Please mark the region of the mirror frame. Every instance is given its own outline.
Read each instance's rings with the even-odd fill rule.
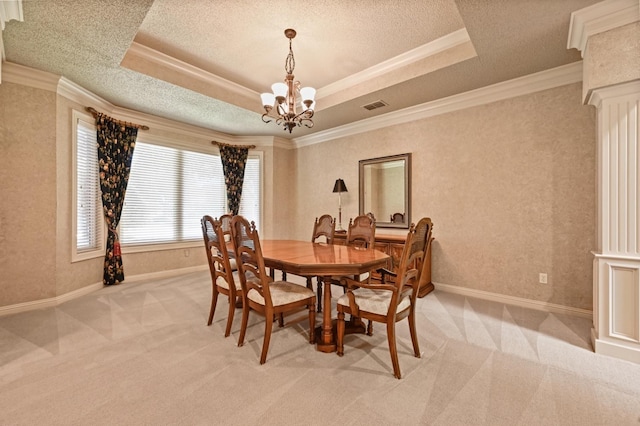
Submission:
[[[389,221],[382,221],[376,216],[376,228],[390,228],[409,229],[411,222],[411,152],[397,155],[361,160],[359,162],[359,215],[370,213],[364,211],[365,202],[364,197],[365,181],[364,183],[365,175],[364,170],[365,166],[401,160],[405,162],[404,175],[404,203],[405,221],[402,223],[392,223]]]

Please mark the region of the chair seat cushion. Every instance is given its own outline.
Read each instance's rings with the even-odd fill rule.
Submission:
[[[229,284],[222,276],[218,276],[216,280],[216,285],[223,288],[228,290],[229,288]],[[232,274],[235,287],[237,291],[242,291],[240,279],[236,270]]]
[[[273,305],[278,306],[306,299],[315,296],[314,292],[304,286],[284,281],[276,281],[269,284],[269,288]],[[259,292],[252,288],[248,293],[247,298],[257,303],[263,305],[265,304],[265,300]]]
[[[392,292],[387,290],[376,290],[364,288],[358,288],[353,291],[356,303],[361,311],[382,315],[387,315],[391,300]],[[406,292],[400,295],[400,300],[397,307],[396,313],[404,310],[410,306],[410,294]],[[337,299],[337,304],[349,307],[349,300],[347,294],[343,294]]]

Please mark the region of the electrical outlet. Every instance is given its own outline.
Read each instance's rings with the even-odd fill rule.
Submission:
[[[190,251],[189,249],[185,249],[184,252],[184,257],[189,257],[190,255]]]
[[[545,273],[540,273],[539,276],[539,283],[543,284],[547,284],[548,283],[547,274]]]

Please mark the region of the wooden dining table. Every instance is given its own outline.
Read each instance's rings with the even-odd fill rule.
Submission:
[[[317,276],[321,277],[342,276],[356,276],[386,266],[389,256],[382,252],[372,248],[366,249],[349,246],[291,240],[272,240],[266,239],[261,241],[262,254],[267,267],[302,276]],[[322,323],[317,332],[316,345],[318,350],[322,352],[335,352],[336,346],[333,320],[331,316],[331,285],[327,284],[324,288],[323,302],[324,306]]]

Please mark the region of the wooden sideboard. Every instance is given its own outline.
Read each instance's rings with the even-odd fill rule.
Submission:
[[[404,248],[405,236],[397,235],[388,235],[375,233],[375,249],[382,251],[390,256],[387,269],[395,272]],[[420,289],[417,297],[423,297],[432,291],[435,288],[431,281],[431,249],[433,238],[431,236],[427,245],[426,258],[422,265],[423,269],[420,276]],[[342,232],[336,231],[334,237],[334,243],[342,245],[346,244],[346,232]],[[380,273],[373,273],[373,278],[380,278]],[[390,277],[391,281],[394,278]]]

